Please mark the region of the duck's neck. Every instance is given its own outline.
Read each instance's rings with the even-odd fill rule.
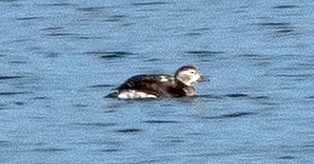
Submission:
[[[188,87],[188,85],[187,85],[180,80],[176,78],[175,81],[175,83],[177,88],[181,88]]]
[[[176,79],[176,87],[177,89],[181,89],[185,92],[186,96],[194,96],[195,94],[195,88],[192,86],[184,84],[182,81]]]
[[[188,96],[194,96],[195,94],[195,89],[193,86],[189,86],[182,89],[185,91],[187,97]]]

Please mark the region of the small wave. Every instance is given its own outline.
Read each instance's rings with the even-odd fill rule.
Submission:
[[[31,17],[24,17],[16,18],[16,20],[26,21],[31,20],[36,20],[44,18],[42,17],[38,17],[35,16]]]
[[[309,96],[305,98],[311,99],[314,99],[314,96]]]
[[[62,2],[58,3],[49,3],[40,5],[40,6],[44,6],[47,7],[45,6],[50,7],[57,7],[70,6],[74,6],[74,4]]]
[[[103,127],[114,126],[117,124],[113,123],[73,123],[76,125],[80,126],[84,126],[99,127]]]
[[[229,94],[225,95],[225,97],[236,98],[243,97],[247,97],[250,95],[246,94],[238,93],[236,94]]]
[[[125,15],[113,15],[111,16],[107,19],[104,21],[109,22],[118,22],[122,20],[128,16]]]
[[[288,155],[286,156],[281,156],[277,159],[285,159],[283,160],[295,159],[295,157],[293,156]]]
[[[25,76],[0,76],[0,80],[4,80],[15,79],[19,79],[27,77]]]
[[[208,94],[206,95],[197,95],[196,97],[204,98],[215,99],[223,99],[224,97],[223,96],[215,95]]]
[[[146,120],[148,121],[143,121],[144,123],[155,124],[166,124],[179,123],[178,121],[166,120]]]
[[[279,6],[274,6],[273,9],[287,9],[296,8],[299,6],[295,5],[277,5]]]
[[[123,58],[131,55],[135,55],[131,52],[121,51],[88,51],[90,52],[86,52],[82,54],[92,55],[96,55],[100,57],[98,58],[105,59],[110,59]]]
[[[132,128],[128,129],[122,129],[116,130],[113,132],[120,133],[138,133],[144,131],[141,129]]]
[[[310,74],[278,74],[274,76],[278,77],[293,78],[304,78],[311,77],[314,75]]]
[[[199,51],[186,51],[186,53],[191,54],[196,54],[200,55],[201,54],[206,55],[210,55],[221,54],[225,52],[219,51],[211,51],[201,50]]]
[[[27,62],[25,61],[21,61],[15,60],[17,61],[12,61],[9,63],[14,64],[20,65],[23,64],[27,64]]]
[[[137,6],[145,6],[160,5],[164,5],[169,3],[167,2],[160,1],[156,1],[154,2],[144,2],[132,3],[132,5]]]
[[[14,102],[15,105],[21,106],[27,104],[24,102],[17,101],[19,102]]]
[[[251,99],[257,99],[255,100],[265,99],[269,99],[271,97],[265,96],[254,96],[256,97],[251,97]]]
[[[88,88],[103,88],[114,87],[114,85],[106,84],[98,84],[94,85],[88,86]]]
[[[222,119],[235,118],[245,116],[251,115],[255,115],[258,113],[250,112],[235,112],[237,113],[225,114],[216,116],[204,117],[204,119]]]
[[[37,148],[39,149],[34,149],[31,151],[40,152],[53,152],[66,151],[66,149],[58,148]]]
[[[40,29],[40,31],[54,31],[61,30],[64,28],[57,26],[55,27],[48,27]]]
[[[22,0],[0,0],[0,2],[13,2],[20,1]]]
[[[51,98],[44,96],[37,96],[32,98],[34,100],[49,100]]]
[[[265,22],[263,23],[257,23],[257,25],[264,26],[290,26],[290,23],[282,22]]]
[[[75,9],[78,11],[89,12],[96,12],[97,10],[97,12],[102,10],[106,8],[104,7],[82,7],[84,8],[79,8]]]
[[[73,36],[76,34],[64,32],[54,32],[56,33],[51,33],[45,34],[43,35],[55,37],[64,36]]]
[[[278,33],[290,33],[295,31],[292,29],[284,29],[276,31]]]
[[[0,140],[0,146],[9,146],[10,145],[10,141],[2,140]]]
[[[17,95],[25,94],[29,94],[29,92],[0,92],[0,96],[4,96]]]
[[[120,152],[122,150],[120,149],[103,149],[98,151],[106,153],[116,152]]]
[[[262,55],[258,54],[252,54],[246,53],[244,54],[239,54],[238,57],[252,58],[254,59],[255,58],[259,58],[264,57]]]

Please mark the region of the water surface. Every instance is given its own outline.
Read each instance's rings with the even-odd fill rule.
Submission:
[[[23,0],[0,0],[0,126],[0,163],[200,163],[313,163],[314,143],[314,113],[313,109],[314,97],[313,85],[314,75],[314,54],[313,11],[314,3],[310,1],[216,1],[192,0],[178,1],[109,1],[53,0],[45,1]],[[195,64],[203,74],[210,76],[211,82],[197,85],[199,97],[134,101],[103,98],[112,89],[131,76],[144,73],[174,73],[176,69],[185,64]]]

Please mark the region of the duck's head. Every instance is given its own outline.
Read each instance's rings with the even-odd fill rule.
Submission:
[[[205,77],[206,76],[201,75],[197,68],[191,65],[186,65],[188,66],[183,66],[176,71],[175,76],[176,80],[178,80],[185,84],[185,85],[190,86],[195,82],[204,82],[209,80]]]

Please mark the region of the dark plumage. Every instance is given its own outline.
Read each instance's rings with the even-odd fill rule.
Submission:
[[[195,90],[191,83],[198,82],[202,82],[208,80],[204,76],[200,75],[200,74],[194,66],[189,65],[181,67],[177,70],[174,76],[165,74],[141,75],[133,76],[127,80],[117,88],[117,96],[120,98],[146,98],[167,97],[178,97],[191,96],[195,95]]]

